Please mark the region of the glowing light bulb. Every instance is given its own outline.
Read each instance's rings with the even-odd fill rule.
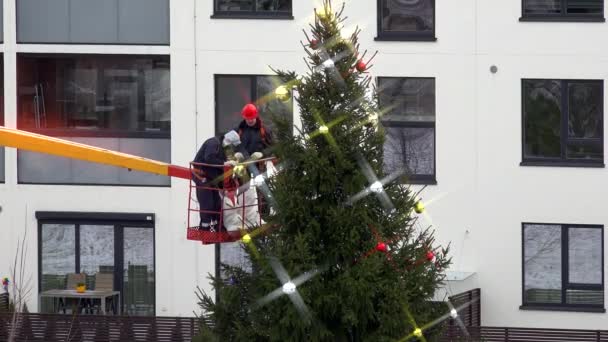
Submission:
[[[261,186],[263,185],[265,180],[263,176],[264,175],[259,175],[254,178],[254,185],[257,186]]]
[[[282,286],[282,289],[283,293],[288,294],[293,294],[296,290],[296,286],[293,282],[289,281]]]
[[[457,310],[455,309],[451,309],[450,314],[450,315],[452,319],[456,319],[458,316]]]
[[[368,116],[368,120],[373,123],[374,123],[374,124],[378,122],[378,118],[379,118],[377,113],[373,113]]]
[[[375,193],[379,193],[383,191],[383,186],[381,182],[379,181],[377,181],[370,185],[370,190]]]
[[[327,126],[323,125],[319,127],[319,132],[323,134],[327,134],[329,130],[329,128]]]
[[[250,243],[252,238],[251,237],[249,234],[245,234],[242,238],[242,241],[246,244]]]
[[[425,211],[425,207],[422,201],[418,200],[420,201],[417,201],[414,207],[415,212],[419,214],[420,214]]]
[[[244,166],[240,164],[239,164],[234,167],[234,173],[238,173],[237,174],[242,172],[243,170],[244,172]]]
[[[331,68],[334,67],[334,63],[332,59],[327,59],[329,60],[324,61],[322,64],[323,67],[327,69],[327,68]]]
[[[283,84],[275,89],[275,95],[277,99],[283,102],[288,101],[289,99],[289,92],[287,88]]]
[[[416,328],[413,333],[414,336],[418,337],[422,337],[422,330],[420,328]]]

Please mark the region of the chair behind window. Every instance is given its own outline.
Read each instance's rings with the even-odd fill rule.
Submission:
[[[71,273],[67,274],[67,280],[66,289],[71,290],[75,290],[78,284],[81,283],[86,283],[86,274],[82,273],[78,273],[78,274],[74,273]]]

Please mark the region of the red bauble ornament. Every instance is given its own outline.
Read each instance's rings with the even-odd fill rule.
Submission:
[[[362,72],[366,71],[367,67],[367,65],[361,60],[359,60],[356,65],[356,67],[357,71]]]
[[[319,42],[317,39],[312,39],[310,42],[310,47],[314,50],[316,50],[318,48]]]
[[[387,247],[385,243],[381,242],[379,242],[376,247],[376,250],[381,252],[385,252],[387,251]]]
[[[426,257],[428,261],[432,261],[435,257],[435,255],[432,251],[428,251],[426,254]]]

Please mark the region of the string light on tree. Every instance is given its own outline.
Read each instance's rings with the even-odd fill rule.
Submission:
[[[418,201],[417,201],[414,207],[415,212],[419,214],[423,213],[425,209],[425,207],[422,201],[420,200]]]
[[[334,67],[334,61],[332,59],[329,59],[325,60],[322,64],[322,66],[326,69],[328,69]]]
[[[245,244],[249,244],[252,240],[251,236],[249,235],[251,234],[245,234],[242,238],[242,240]]]
[[[329,132],[329,128],[325,125],[321,125],[319,128],[319,132],[322,134],[327,134]]]
[[[296,285],[293,282],[289,281],[282,286],[282,290],[284,294],[291,294],[295,293],[296,289]]]
[[[452,319],[456,319],[458,316],[457,310],[453,308],[453,309],[450,310],[450,316]]]
[[[370,185],[370,190],[375,193],[380,193],[384,190],[383,187],[382,183],[379,181],[377,181]]]
[[[280,101],[285,102],[289,100],[289,97],[290,99],[288,88],[283,85],[281,85],[275,89],[275,97]]]
[[[413,333],[414,336],[419,338],[422,337],[422,330],[420,328],[416,328]]]

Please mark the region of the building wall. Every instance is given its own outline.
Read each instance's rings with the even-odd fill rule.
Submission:
[[[362,48],[380,52],[371,71],[373,76],[436,77],[436,163],[437,185],[427,186],[422,195],[428,210],[421,222],[434,225],[440,244],[451,243],[454,271],[471,271],[477,273],[465,281],[449,282],[445,289],[450,295],[473,286],[482,288],[483,325],[597,329],[605,327],[608,322],[606,314],[536,311],[522,311],[521,222],[539,222],[607,224],[600,191],[608,181],[605,169],[538,167],[521,167],[521,78],[578,78],[605,79],[607,60],[604,50],[608,27],[605,23],[524,23],[517,21],[521,14],[521,1],[436,0],[436,42],[376,42],[376,2],[348,0],[346,31],[357,25],[363,30],[360,37]],[[16,52],[87,53],[148,53],[169,54],[171,59],[172,164],[186,165],[204,140],[214,134],[214,74],[271,74],[269,66],[305,72],[302,31],[312,18],[314,2],[294,1],[294,20],[212,19],[213,2],[187,1],[170,3],[170,46],[60,45],[16,44],[15,1],[4,0],[4,42],[0,49],[4,53],[6,126],[16,127]],[[0,184],[0,230],[3,238],[0,244],[0,260],[8,261],[13,256],[17,239],[25,227],[28,231],[28,270],[37,275],[35,211],[151,212],[156,213],[157,315],[189,315],[196,309],[194,291],[196,285],[210,292],[207,274],[215,272],[214,248],[185,240],[187,183],[174,179],[170,188],[157,188],[18,185],[16,179],[16,152],[6,149],[6,184]],[[488,70],[493,64],[499,69],[495,75]]]

